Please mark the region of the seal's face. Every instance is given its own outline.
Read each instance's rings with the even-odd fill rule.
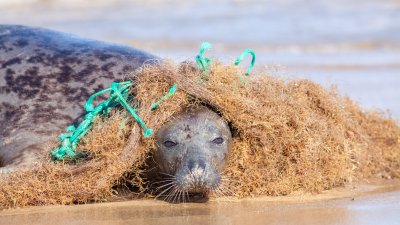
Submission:
[[[220,174],[224,168],[227,160],[231,139],[231,132],[225,121],[217,114],[204,107],[194,109],[190,109],[180,114],[161,128],[156,136],[158,148],[154,155],[154,159],[158,166],[161,173],[171,175],[170,182],[171,189],[175,189],[184,193],[205,193],[211,190],[217,189],[221,180]]]

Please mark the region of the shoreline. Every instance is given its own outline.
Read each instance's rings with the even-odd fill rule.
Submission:
[[[82,205],[56,206],[43,206],[3,210],[0,214],[0,224],[52,224],[56,223],[71,224],[108,224],[112,223],[121,224],[129,222],[146,222],[146,224],[202,224],[207,221],[211,224],[241,224],[245,223],[260,224],[264,221],[274,221],[278,224],[292,223],[303,224],[336,224],[335,220],[339,219],[346,224],[358,224],[354,218],[358,218],[357,215],[364,219],[373,216],[387,216],[386,211],[381,209],[387,207],[394,212],[398,212],[400,205],[397,200],[400,196],[400,180],[375,180],[368,183],[347,185],[347,186],[324,191],[320,194],[307,194],[295,193],[287,196],[269,197],[270,196],[240,199],[224,198],[212,199],[206,203],[194,203],[172,204],[156,200],[135,200],[116,202],[97,203]],[[387,225],[399,220],[385,220]],[[400,215],[395,213],[391,216],[400,219]],[[323,220],[328,215],[334,220]],[[275,219],[283,217],[284,221]],[[383,211],[386,215],[381,215]]]

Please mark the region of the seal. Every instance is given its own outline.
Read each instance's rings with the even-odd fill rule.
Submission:
[[[221,182],[221,173],[225,166],[228,156],[231,143],[232,135],[228,125],[221,116],[206,107],[202,106],[197,108],[189,108],[175,116],[158,131],[156,135],[156,140],[157,148],[153,155],[152,159],[155,165],[156,183],[156,190],[158,196],[166,196],[166,200],[179,201],[191,194],[207,194],[208,192],[217,190]]]
[[[134,48],[82,38],[68,34],[44,29],[13,25],[0,25],[0,156],[1,166],[11,166],[29,163],[35,160],[34,154],[43,149],[43,144],[57,136],[69,125],[75,121],[75,126],[79,121],[79,117],[85,113],[82,106],[91,94],[108,87],[115,81],[122,81],[127,74],[133,72],[145,63],[157,59],[157,57]]]
[[[45,144],[54,139],[71,123],[77,125],[85,112],[82,106],[91,94],[110,86],[113,81],[123,81],[126,75],[133,72],[145,63],[157,61],[157,57],[133,48],[82,38],[67,34],[39,28],[33,28],[21,26],[0,25],[0,148],[1,172],[19,165],[28,165],[35,162],[37,152],[45,150]],[[206,107],[188,109],[176,116],[156,133],[157,149],[154,154],[154,160],[157,166],[157,175],[151,179],[162,179],[169,182],[158,186],[159,194],[166,194],[170,196],[186,193],[205,193],[217,189],[221,181],[221,173],[225,164],[231,139],[231,133],[225,121],[217,114]]]

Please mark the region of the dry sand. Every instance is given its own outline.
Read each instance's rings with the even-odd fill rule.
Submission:
[[[155,224],[171,224],[175,225],[184,224],[300,224],[312,225],[335,224],[367,225],[372,224],[399,224],[400,218],[400,181],[380,181],[380,183],[373,183],[334,189],[318,195],[293,194],[289,196],[252,198],[239,200],[223,199],[212,200],[207,203],[195,203],[171,204],[155,200],[143,200],[84,205],[33,207],[21,209],[5,210],[0,213],[0,224],[40,224],[44,225],[49,224],[142,224],[150,225]]]

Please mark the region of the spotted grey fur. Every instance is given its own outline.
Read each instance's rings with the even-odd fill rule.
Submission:
[[[0,25],[0,152],[1,166],[14,165],[28,162],[36,152],[43,148],[43,144],[60,133],[77,118],[84,114],[83,105],[89,96],[93,93],[108,87],[114,81],[123,80],[125,75],[132,72],[146,62],[157,57],[130,47],[117,45],[98,41],[80,38],[72,35],[39,28],[11,25]]]

